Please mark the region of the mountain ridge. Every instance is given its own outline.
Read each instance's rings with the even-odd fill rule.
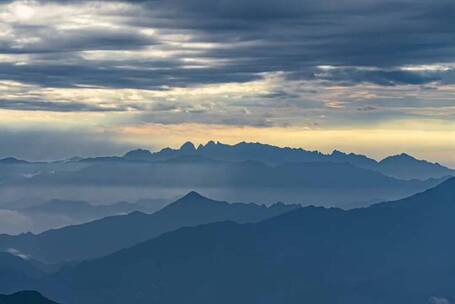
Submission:
[[[257,221],[301,207],[298,205],[276,205],[272,207],[267,207],[263,205],[239,203],[229,203],[222,201],[211,200],[195,192],[191,192],[187,195],[152,214],[147,214],[140,212],[134,212],[124,215],[108,217],[83,224],[54,229],[38,234],[27,233],[16,236],[0,235],[0,249],[13,248],[38,260],[50,263],[60,262],[70,260],[80,260],[105,255],[120,249],[127,247],[181,227],[198,225],[217,221],[232,220],[243,223],[244,222]],[[67,246],[59,246],[63,241]]]
[[[84,262],[74,267],[64,269],[41,284],[43,290],[71,304],[81,302],[88,303],[123,303],[128,299],[138,304],[154,302],[165,303],[178,303],[184,300],[188,303],[233,303],[241,301],[256,304],[288,303],[292,304],[301,302],[354,304],[371,303],[427,303],[433,296],[451,300],[455,298],[453,284],[455,263],[452,258],[455,251],[455,245],[449,241],[455,224],[452,219],[455,214],[455,177],[432,189],[397,202],[390,202],[375,206],[346,211],[334,208],[306,207],[257,223],[239,224],[231,222],[222,222],[178,229],[102,258]],[[54,287],[56,282],[71,282],[66,286]]]
[[[417,178],[421,179],[434,178],[455,174],[454,170],[436,163],[418,159],[405,153],[398,155],[385,157],[383,160],[377,161],[364,155],[352,153],[347,153],[334,149],[331,154],[326,154],[316,151],[309,151],[302,148],[279,147],[267,144],[243,142],[232,145],[224,144],[219,142],[209,141],[206,145],[201,144],[196,148],[193,143],[189,142],[184,143],[179,149],[166,148],[154,153],[144,149],[139,149],[128,152],[122,157],[113,157],[89,158],[81,161],[105,161],[103,160],[116,161],[129,160],[151,162],[180,157],[185,156],[200,156],[215,160],[238,161],[256,160],[269,164],[281,164],[285,162],[320,162],[324,161],[333,162],[347,162],[359,167],[377,171],[393,177],[408,179]],[[402,161],[404,155],[409,156],[408,165],[422,168],[414,171],[413,174],[409,174],[391,169],[388,163],[396,163]],[[142,156],[133,158],[132,159],[131,154],[139,154]]]

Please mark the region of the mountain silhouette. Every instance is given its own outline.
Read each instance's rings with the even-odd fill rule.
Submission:
[[[192,192],[153,214],[147,214],[140,212],[134,212],[127,215],[114,216],[79,225],[70,226],[58,229],[50,230],[37,235],[29,233],[16,236],[0,235],[0,249],[13,248],[38,260],[50,263],[72,260],[80,260],[102,256],[152,238],[164,233],[186,226],[193,226],[221,221],[231,220],[239,223],[254,222],[268,218],[299,208],[299,205],[292,205],[276,204],[269,207],[255,204],[231,203],[212,200],[200,195],[195,192]]]
[[[427,161],[423,160],[419,160],[407,154],[404,153],[402,154],[388,157],[382,160],[378,164],[381,172],[387,175],[394,176],[405,179],[420,178],[433,177],[445,175],[454,175],[454,171],[447,168],[437,163],[431,163]]]
[[[256,201],[271,203],[280,200],[284,201],[346,208],[364,206],[377,202],[405,197],[432,187],[452,175],[454,171],[443,166],[412,158],[403,165],[394,158],[378,162],[365,156],[336,150],[329,154],[292,148],[283,148],[257,143],[241,143],[233,145],[212,142],[196,147],[189,142],[178,149],[166,148],[154,153],[141,149],[131,151],[122,156],[111,156],[77,159],[72,161],[10,165],[5,165],[8,169],[0,170],[0,194],[9,200],[1,203],[5,208],[17,210],[16,204],[32,204],[37,201],[48,201],[56,197],[66,200],[74,200],[74,193],[84,193],[80,199],[92,202],[105,200],[109,201],[139,199],[144,196],[151,197],[160,192],[173,197],[192,189],[231,201]]]
[[[230,187],[235,188],[258,187],[288,188],[292,187],[307,188],[315,187],[322,188],[343,188],[347,189],[370,188],[412,188],[420,190],[433,186],[438,182],[434,180],[421,181],[417,180],[404,181],[384,175],[378,172],[358,167],[348,163],[316,162],[305,162],[285,163],[274,166],[268,165],[258,161],[243,161],[239,162],[212,160],[195,155],[186,155],[162,161],[144,163],[130,162],[113,164],[109,162],[105,163],[96,163],[80,170],[39,175],[24,181],[23,185],[33,186],[86,185],[106,185],[173,187],[185,187],[189,188],[202,187]]]
[[[28,164],[29,162],[12,157],[8,157],[6,158],[0,159],[0,164],[12,165],[23,164]]]
[[[46,298],[39,293],[35,291],[22,291],[9,295],[0,295],[0,304],[58,304]]]
[[[186,142],[178,149],[173,149],[167,148],[155,153],[145,150],[136,150],[129,152],[124,157],[110,157],[92,158],[88,161],[119,161],[128,160],[151,162],[162,160],[167,160],[183,156],[194,155],[220,161],[234,161],[238,162],[251,161],[257,161],[272,165],[278,165],[286,163],[305,162],[324,162],[347,163],[362,168],[376,171],[395,178],[414,179],[419,179],[438,178],[455,174],[453,170],[436,163],[432,163],[409,156],[405,165],[401,162],[404,155],[388,157],[379,162],[366,156],[352,153],[346,153],[336,150],[330,154],[326,154],[316,151],[309,151],[299,148],[291,148],[287,147],[283,148],[265,144],[243,142],[233,145],[224,144],[219,142],[210,141],[205,145],[200,145],[196,148],[191,142]],[[397,168],[394,164],[398,164]]]
[[[180,229],[102,258],[84,262],[74,267],[67,268],[40,281],[40,290],[66,303],[165,303],[271,303],[330,303],[353,304],[376,303],[430,303],[438,298],[449,303],[455,299],[455,269],[453,233],[455,225],[455,177],[434,188],[402,200],[378,204],[368,208],[345,210],[316,207],[301,208],[258,223],[240,224],[224,222]]]
[[[341,206],[348,205],[352,207],[370,205],[371,203],[400,198],[428,189],[440,183],[443,179],[415,180],[400,180],[375,171],[358,167],[348,163],[338,162],[300,162],[272,165],[257,161],[220,161],[197,155],[187,155],[164,160],[148,162],[95,162],[79,170],[43,174],[9,185],[17,187],[43,189],[52,188],[65,189],[100,188],[123,187],[133,189],[156,189],[175,194],[185,192],[192,189],[233,201],[257,201],[269,203],[279,200],[328,206]]]
[[[123,156],[123,158],[132,161],[146,161],[152,158],[154,156],[153,155],[150,151],[142,149],[138,149],[130,151]]]

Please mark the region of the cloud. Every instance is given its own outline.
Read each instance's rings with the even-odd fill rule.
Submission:
[[[30,259],[30,256],[26,255],[27,254],[22,253],[16,249],[12,248],[10,248],[5,251],[10,254],[21,258],[26,260]]]
[[[435,70],[432,74],[398,70],[402,66],[455,62],[453,0],[444,0],[436,2],[403,0],[365,1],[352,0],[340,2],[302,1],[288,0],[284,2],[251,0],[247,1],[233,0],[208,1],[204,0],[154,0],[148,1],[103,2],[85,1],[19,1],[3,4],[5,13],[0,14],[0,23],[6,34],[0,37],[0,54],[28,54],[26,66],[18,66],[13,62],[3,63],[1,78],[51,86],[98,85],[96,86],[151,88],[197,85],[212,83],[251,81],[260,78],[261,73],[282,71],[303,79],[322,79],[355,83],[370,82],[386,85],[404,84],[419,84],[443,80],[445,72]],[[319,65],[354,67],[336,70],[325,76],[316,70]],[[382,70],[360,70],[356,67],[389,68]]]
[[[440,297],[431,297],[428,302],[430,303],[428,304],[450,304],[450,301],[448,299]]]
[[[73,102],[57,102],[42,100],[0,100],[0,109],[11,109],[25,111],[39,111],[62,112],[101,112],[120,111],[124,111],[128,109],[128,107],[105,107],[81,103]]]

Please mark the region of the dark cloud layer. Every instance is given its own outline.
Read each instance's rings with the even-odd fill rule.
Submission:
[[[19,67],[12,63],[3,63],[0,68],[0,79],[10,79],[47,86],[70,87],[82,84],[112,87],[159,88],[163,86],[184,86],[223,82],[242,82],[259,78],[261,73],[281,71],[296,79],[323,79],[349,83],[370,82],[383,85],[406,84],[421,84],[448,79],[436,72],[427,74],[410,71],[402,71],[397,68],[406,65],[426,65],[455,62],[455,2],[451,0],[428,1],[424,0],[368,0],[364,1],[354,0],[343,1],[287,0],[278,2],[269,0],[151,0],[124,2],[137,5],[137,9],[122,9],[103,12],[101,17],[93,8],[93,18],[106,18],[119,26],[108,29],[94,26],[76,30],[58,31],[48,25],[25,25],[14,22],[10,23],[17,35],[32,33],[41,38],[39,42],[15,46],[16,40],[0,41],[0,54],[28,54],[32,58],[29,64]],[[102,50],[148,50],[174,51],[165,41],[143,34],[140,29],[151,28],[158,30],[160,34],[186,34],[190,36],[185,47],[174,45],[182,54],[161,59],[139,58],[132,56],[122,60],[111,58],[100,60],[86,60],[80,52]],[[185,57],[222,63],[193,68],[184,61]],[[320,65],[348,67],[323,74],[316,67]],[[214,47],[203,49],[192,49],[191,43],[213,43]],[[47,1],[67,5],[78,5],[89,1]],[[372,67],[376,69],[359,71],[356,67]],[[71,59],[69,63],[63,61],[61,53]],[[48,54],[46,61],[41,57],[44,53]]]

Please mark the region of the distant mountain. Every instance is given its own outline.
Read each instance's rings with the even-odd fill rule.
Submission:
[[[419,160],[407,154],[404,153],[402,154],[388,157],[379,162],[378,166],[380,171],[384,174],[391,176],[395,176],[399,178],[406,179],[418,178],[423,179],[430,177],[446,176],[451,175],[455,175],[454,173],[455,171],[441,165],[437,163],[433,163],[423,160]]]
[[[152,159],[153,158],[153,154],[150,151],[141,149],[136,149],[138,150],[133,150],[125,154],[123,158],[127,160],[134,161],[148,161]]]
[[[361,168],[377,171],[392,177],[410,179],[419,179],[438,178],[450,175],[455,175],[455,171],[436,163],[432,163],[422,160],[418,160],[412,157],[408,156],[406,160],[402,159],[405,154],[384,159],[380,162],[362,155],[351,153],[348,154],[335,149],[331,154],[324,154],[317,151],[309,151],[299,148],[283,148],[265,144],[243,142],[233,145],[229,145],[218,142],[210,141],[205,145],[201,145],[196,148],[191,142],[187,142],[179,149],[173,149],[167,148],[155,153],[141,149],[128,152],[124,157],[111,157],[91,158],[82,161],[99,162],[110,162],[133,161],[150,162],[190,156],[196,156],[208,158],[213,160],[242,162],[247,161],[257,161],[272,165],[278,165],[286,163],[305,162],[325,162],[348,163]],[[399,164],[395,168],[394,164]]]
[[[371,188],[416,187],[422,189],[434,185],[439,181],[405,181],[390,177],[374,171],[358,167],[348,163],[316,162],[306,162],[286,163],[275,166],[268,165],[257,161],[246,161],[238,162],[213,160],[194,156],[184,156],[168,160],[146,163],[97,163],[77,171],[73,171],[44,174],[22,181],[26,185],[111,185],[173,187],[185,187],[189,188],[202,187],[235,187],[239,188],[254,187],[264,187],[287,188],[295,187],[344,188]]]
[[[347,163],[362,168],[379,172],[392,177],[403,179],[420,179],[439,178],[451,175],[455,175],[455,171],[439,164],[417,159],[406,154],[397,155],[388,157],[379,162],[366,156],[352,153],[346,153],[336,150],[327,155],[317,151],[309,151],[299,148],[279,147],[267,144],[242,142],[234,145],[223,144],[219,142],[210,141],[206,144],[196,147],[190,142],[186,142],[178,149],[165,148],[160,151],[153,153],[144,149],[133,150],[122,156],[110,156],[86,158],[77,157],[63,161],[49,162],[29,162],[12,157],[0,159],[0,165],[19,165],[34,168],[33,172],[39,170],[45,172],[52,171],[68,171],[64,168],[81,168],[88,164],[99,163],[152,162],[193,157],[222,161],[235,162],[255,161],[274,166],[288,163],[307,162],[316,162]]]
[[[455,227],[455,177],[436,187],[402,200],[379,204],[372,207],[347,211],[312,207],[303,208],[254,224],[239,224],[224,222],[177,230],[105,257],[81,263],[42,280],[37,285],[39,289],[66,303],[104,304],[137,303],[210,303],[229,304],[234,303],[267,304],[279,303],[294,304],[300,303],[355,304],[376,303],[401,304],[450,303],[455,300],[455,243],[452,238]]]
[[[284,148],[256,143],[241,143],[234,145],[228,145],[212,142],[197,147],[188,142],[179,149],[167,148],[155,153],[145,150],[134,150],[123,156],[111,156],[62,162],[39,164],[12,165],[0,172],[0,207],[18,209],[9,203],[23,202],[28,206],[39,201],[47,201],[57,197],[68,200],[78,199],[90,202],[128,200],[133,200],[158,195],[164,197],[175,197],[190,190],[194,190],[230,201],[260,201],[268,204],[279,200],[324,206],[349,207],[365,206],[375,202],[398,199],[424,190],[434,186],[453,174],[453,170],[438,165],[415,159],[403,165],[394,165],[387,161],[378,162],[365,156],[334,151],[330,154],[306,151],[302,149]]]
[[[278,204],[268,207],[261,205],[237,203],[231,204],[224,202],[211,200],[196,193],[192,192],[182,198],[151,215],[138,212],[134,212],[127,215],[110,217],[84,224],[66,227],[45,232],[37,235],[29,233],[16,236],[0,235],[0,249],[13,248],[36,259],[46,262],[53,263],[69,260],[81,260],[105,255],[120,249],[125,248],[167,232],[186,226],[193,226],[215,222],[229,220],[240,223],[255,222],[281,214],[299,208],[299,205],[290,205]]]
[[[78,221],[85,221],[116,215],[130,213],[144,208],[133,203],[121,202],[108,205],[93,205],[84,201],[72,201],[55,199],[39,205],[31,206],[21,210],[21,212],[30,215],[44,214],[45,215],[59,215],[68,217]]]
[[[12,157],[10,157],[6,158],[0,159],[0,165],[9,165],[24,164],[28,164],[29,162]]]
[[[9,295],[0,295],[0,304],[58,304],[46,298],[39,293],[35,291],[22,291]]]
[[[82,192],[96,196],[96,192],[106,189],[106,195],[112,195],[111,200],[115,199],[114,188],[123,188],[135,195],[139,191],[154,195],[161,191],[175,197],[179,193],[195,190],[232,201],[257,201],[272,203],[279,200],[327,206],[342,206],[356,201],[356,206],[364,206],[368,203],[401,198],[427,189],[440,183],[443,179],[417,180],[402,180],[388,176],[376,171],[359,167],[345,162],[291,162],[275,165],[268,164],[258,161],[228,161],[216,160],[198,155],[184,155],[177,157],[149,162],[137,161],[119,161],[83,162],[86,166],[76,170],[59,171],[44,173],[25,179],[19,180],[0,186],[0,194],[19,195],[17,189],[31,190],[39,189],[42,195],[55,191],[74,193]],[[58,197],[69,197],[64,192]]]

